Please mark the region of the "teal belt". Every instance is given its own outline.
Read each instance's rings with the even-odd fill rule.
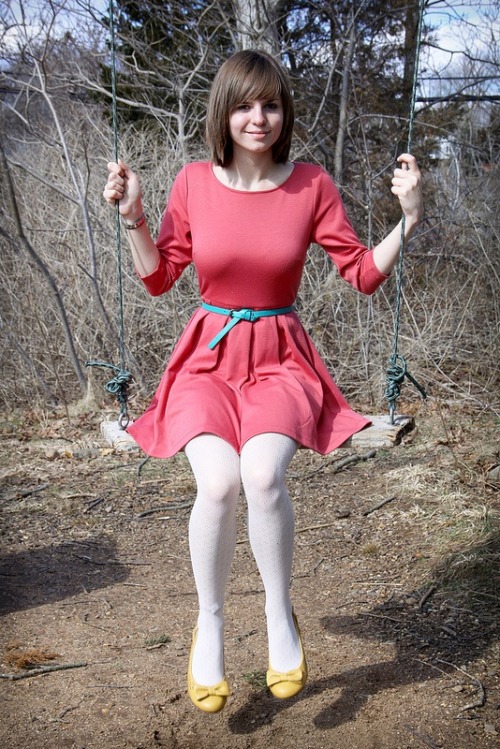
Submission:
[[[255,310],[247,308],[237,310],[218,307],[203,302],[201,306],[204,310],[231,317],[229,321],[213,339],[209,342],[208,347],[213,350],[223,337],[237,324],[243,320],[254,323],[259,318],[279,315],[288,313],[293,311],[293,306],[271,309],[259,310]]]

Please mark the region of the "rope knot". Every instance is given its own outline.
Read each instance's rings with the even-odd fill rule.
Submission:
[[[128,390],[132,377],[131,373],[115,365],[101,361],[86,361],[85,366],[107,367],[116,373],[114,377],[106,383],[104,387],[107,392],[115,396],[120,405],[120,416],[118,420],[120,426],[123,430],[127,427],[130,420],[127,409]]]
[[[405,377],[410,380],[420,393],[424,399],[428,396],[425,390],[408,371],[405,358],[399,354],[394,354],[391,358],[386,373],[386,382],[385,397],[388,403],[392,425],[394,422],[394,416],[396,403],[401,391],[401,385],[403,384]]]

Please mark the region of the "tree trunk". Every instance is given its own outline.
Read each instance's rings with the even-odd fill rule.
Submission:
[[[405,27],[404,50],[404,68],[402,88],[402,114],[406,114],[409,112],[411,100],[416,63],[415,55],[418,40],[417,36],[419,17],[419,2],[411,2],[407,4],[404,27]]]
[[[352,12],[348,42],[344,57],[344,61],[342,75],[342,81],[339,110],[339,120],[338,129],[335,146],[334,165],[334,173],[335,179],[338,184],[342,184],[343,174],[343,163],[344,147],[348,116],[348,103],[351,73],[351,67],[356,37],[354,12]]]
[[[4,182],[11,209],[11,215],[15,224],[17,236],[25,250],[45,279],[53,295],[59,314],[70,359],[82,393],[85,394],[87,387],[86,377],[80,364],[63,300],[56,281],[50,271],[25,234],[18,208],[13,183],[3,147],[0,143],[0,159],[4,176]],[[14,245],[14,239],[4,228],[0,226],[0,233]]]
[[[280,50],[279,38],[277,28],[277,17],[281,0],[233,0],[239,44],[242,49],[260,48],[274,55],[279,54]]]

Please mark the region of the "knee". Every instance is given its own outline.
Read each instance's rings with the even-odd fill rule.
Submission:
[[[219,511],[226,510],[233,510],[236,506],[240,490],[240,481],[234,477],[220,475],[215,477],[205,478],[202,482],[197,484],[197,501],[207,506],[218,508]]]
[[[250,467],[242,470],[242,482],[248,505],[258,505],[263,509],[272,510],[278,506],[285,493],[284,488],[284,479],[280,472],[276,470],[274,466],[268,467],[264,465]]]

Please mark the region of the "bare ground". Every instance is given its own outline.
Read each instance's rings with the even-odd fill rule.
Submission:
[[[183,454],[169,461],[144,461],[141,454],[115,454],[99,437],[99,415],[89,415],[70,422],[60,414],[20,413],[1,422],[1,612],[0,746],[12,749],[234,749],[281,747],[301,749],[408,749],[412,748],[485,749],[500,745],[500,648],[498,640],[500,534],[498,493],[485,476],[498,461],[498,422],[462,404],[428,407],[417,415],[417,428],[400,446],[336,472],[341,452],[325,458],[301,450],[292,464],[289,486],[296,506],[296,551],[292,592],[304,639],[310,674],[306,689],[294,700],[278,702],[261,685],[267,664],[262,585],[246,538],[244,505],[241,501],[239,541],[228,590],[226,664],[232,694],[223,712],[212,717],[199,712],[190,702],[185,690],[187,656],[197,608],[187,546],[187,525],[194,486]],[[75,666],[36,675],[34,665]]]

